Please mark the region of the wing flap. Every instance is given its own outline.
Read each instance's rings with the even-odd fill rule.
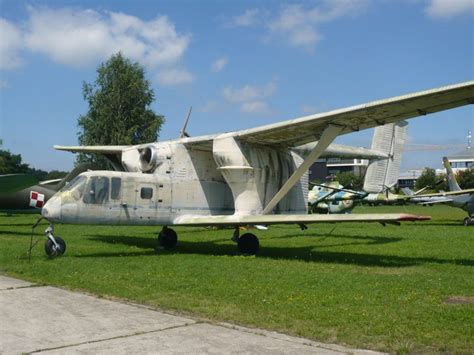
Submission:
[[[407,221],[422,221],[432,219],[428,216],[420,216],[408,214],[387,213],[389,214],[353,214],[333,215],[329,214],[325,215],[310,214],[300,215],[245,215],[243,216],[237,215],[202,216],[188,215],[177,217],[174,221],[174,225],[193,226],[235,226],[258,225],[285,224],[301,224],[347,222],[369,222],[392,223]]]

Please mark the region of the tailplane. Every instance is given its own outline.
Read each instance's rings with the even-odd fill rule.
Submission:
[[[443,157],[443,163],[446,170],[447,179],[449,188],[449,191],[460,191],[461,189],[457,182],[454,174],[452,170],[451,165],[447,157]]]
[[[389,155],[388,159],[372,162],[369,166],[366,173],[364,184],[364,191],[372,193],[379,193],[394,186],[398,180],[400,170],[403,148],[406,138],[407,123],[404,121],[396,123],[388,124],[375,128],[372,143],[371,149],[379,150]]]

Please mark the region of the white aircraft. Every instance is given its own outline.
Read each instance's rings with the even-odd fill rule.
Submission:
[[[323,215],[307,214],[308,168],[328,147],[336,136],[474,103],[474,81],[453,85],[304,117],[251,129],[192,138],[184,137],[175,140],[132,146],[54,146],[59,150],[101,154],[107,157],[119,171],[97,171],[83,173],[47,202],[41,214],[51,223],[151,225],[163,226],[158,238],[160,245],[170,247],[176,246],[177,234],[167,226],[230,226],[234,228],[234,238],[241,253],[254,254],[259,250],[259,240],[250,232],[239,236],[241,226],[253,226],[261,229],[272,224],[296,224],[303,228],[309,223],[330,222],[367,222],[396,223],[429,219],[429,217],[401,214],[371,214]],[[45,232],[48,238],[45,250],[49,256],[61,255],[65,249],[65,242],[52,234],[55,226],[51,225]],[[297,147],[307,145],[298,153]]]
[[[464,218],[463,223],[466,226],[470,226],[474,225],[474,189],[461,189],[454,174],[450,163],[447,157],[443,157],[443,164],[446,170],[446,174],[448,183],[449,191],[447,192],[441,192],[423,195],[424,196],[418,197],[414,196],[413,201],[425,205],[431,205],[440,203],[444,203],[453,207],[461,208],[467,212],[468,216]]]

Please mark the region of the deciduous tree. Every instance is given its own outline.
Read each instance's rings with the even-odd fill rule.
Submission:
[[[132,62],[119,53],[114,55],[97,69],[97,78],[93,84],[84,82],[83,87],[83,95],[89,106],[88,113],[79,117],[78,122],[79,129],[78,140],[81,145],[127,145],[153,142],[157,140],[161,126],[164,121],[164,117],[153,112],[150,107],[155,97],[154,92],[151,88],[149,81],[145,79],[145,73],[143,68],[140,64]],[[97,163],[102,166],[106,165],[104,158],[82,154],[77,157],[77,163],[88,162]]]

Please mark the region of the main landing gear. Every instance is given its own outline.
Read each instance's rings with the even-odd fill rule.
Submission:
[[[239,252],[245,255],[256,255],[259,250],[259,240],[254,234],[250,233],[246,233],[240,236],[239,237],[240,232],[239,227],[235,227],[234,233],[232,239],[232,241],[236,242],[238,247]]]
[[[174,248],[177,244],[177,234],[174,230],[167,227],[168,226],[163,226],[163,227],[158,236],[158,245],[166,249],[170,249]]]
[[[239,227],[235,227],[234,233],[232,239],[237,245],[240,253],[246,255],[254,255],[258,253],[259,249],[259,240],[254,234],[250,233],[246,233],[240,236],[240,232]],[[165,249],[170,249],[174,248],[177,244],[177,233],[172,229],[164,226],[158,235],[158,247],[161,247]]]
[[[48,256],[48,257],[52,258],[63,255],[65,253],[66,249],[66,243],[61,237],[53,235],[54,231],[54,225],[52,224],[45,230],[45,234],[47,238],[47,239],[44,246],[45,252]]]

